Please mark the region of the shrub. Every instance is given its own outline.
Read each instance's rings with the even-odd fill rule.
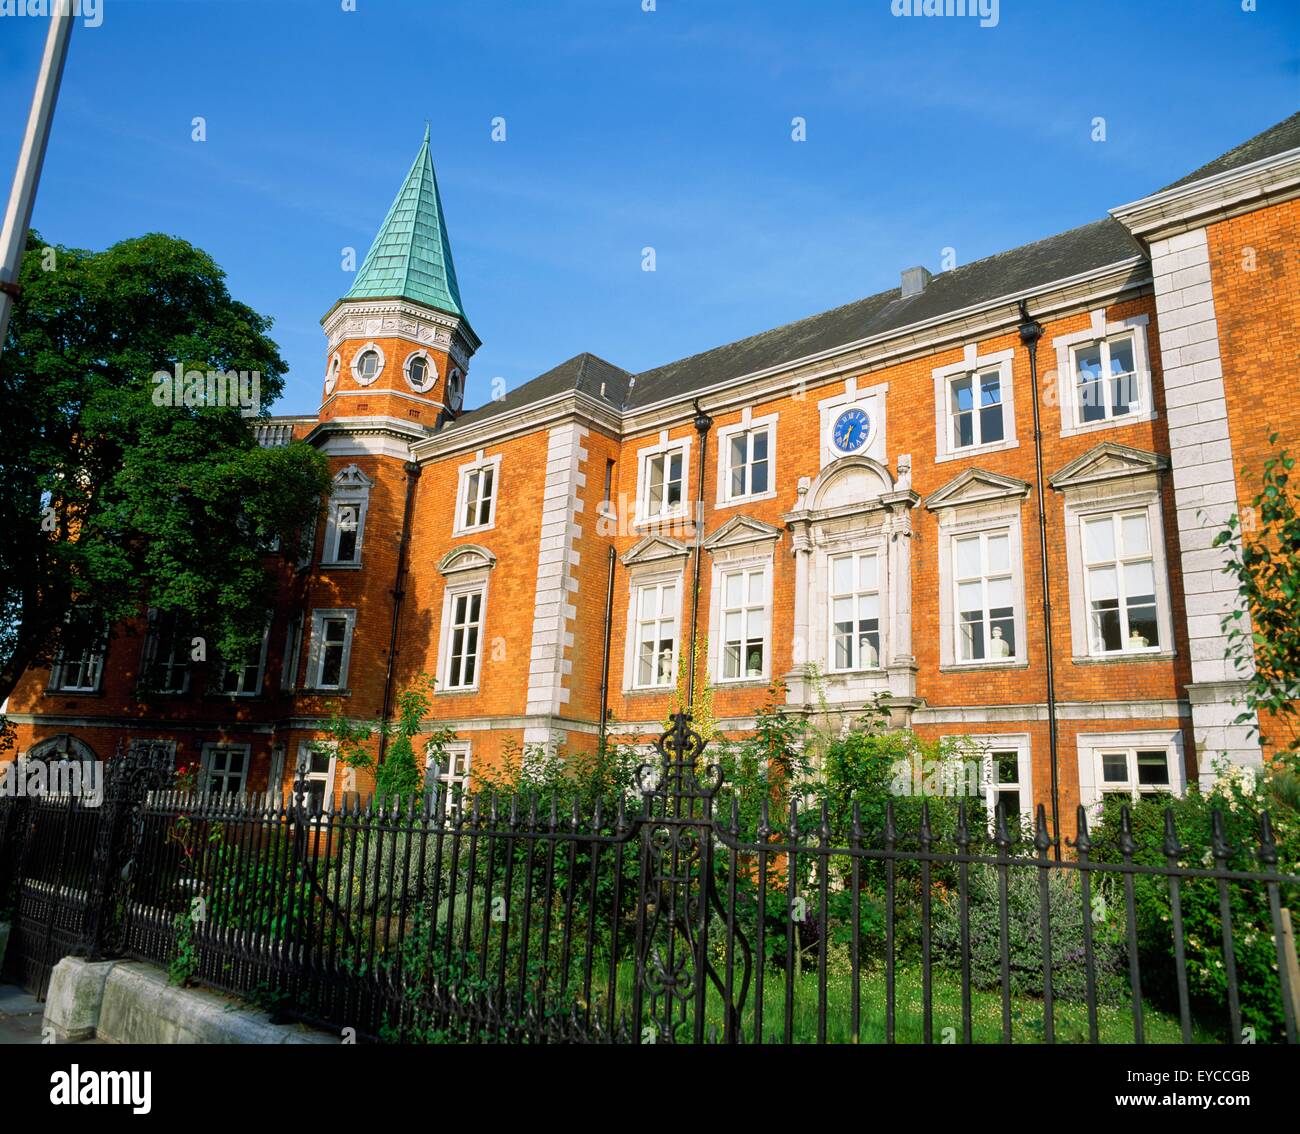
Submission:
[[[1041,927],[1041,871],[1017,865],[1007,870],[1009,983],[1011,995],[1042,995],[1044,954]],[[1084,938],[1084,913],[1078,877],[1072,872],[1048,870],[1048,890],[1053,992],[1061,1000],[1085,1001],[1087,992]],[[1001,988],[1000,886],[997,866],[972,865],[969,880],[970,972],[973,986],[982,989]],[[1093,918],[1093,946],[1097,1003],[1117,1003],[1125,994],[1126,953],[1123,947],[1123,926],[1112,919],[1106,908],[1117,909],[1115,902],[1094,901],[1088,915]],[[962,963],[960,906],[957,891],[949,891],[933,904],[932,945],[936,957],[943,966],[959,972]],[[1103,892],[1107,882],[1093,875],[1093,894]]]
[[[1269,809],[1280,858],[1278,868],[1281,873],[1300,874],[1300,820],[1285,770],[1263,776],[1225,763],[1217,766],[1218,778],[1205,792],[1194,785],[1183,798],[1160,795],[1141,798],[1130,808],[1136,863],[1164,865],[1165,808],[1172,812],[1177,836],[1185,850],[1180,861],[1194,867],[1213,867],[1214,812],[1220,813],[1229,854],[1225,863],[1234,870],[1257,871],[1262,867],[1256,855],[1262,811]],[[1243,1026],[1253,1027],[1260,1042],[1275,1040],[1284,1035],[1283,1005],[1268,894],[1263,884],[1229,884],[1228,889]],[[1192,1010],[1199,1022],[1225,1035],[1229,1024],[1227,967],[1224,961],[1219,886],[1213,879],[1184,879],[1180,888],[1188,984]],[[1171,899],[1167,878],[1139,874],[1134,881],[1136,928],[1145,995],[1167,1011],[1178,1011]],[[1120,800],[1109,799],[1094,837],[1093,859],[1119,862]],[[1300,906],[1300,887],[1281,887],[1281,905]]]

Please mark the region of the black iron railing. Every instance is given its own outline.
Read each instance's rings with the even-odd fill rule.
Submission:
[[[1217,813],[1209,846],[1184,847],[1169,812],[1157,854],[1136,840],[1125,808],[1112,844],[1098,846],[1083,810],[1058,862],[1041,807],[1032,833],[958,810],[941,832],[924,805],[904,830],[889,806],[878,830],[866,828],[857,802],[839,835],[824,805],[809,810],[782,796],[779,782],[752,810],[733,798],[718,804],[724,779],[685,717],[678,716],[630,797],[586,810],[535,797],[448,797],[443,787],[393,806],[372,800],[321,811],[301,781],[290,799],[217,797],[155,789],[158,768],[128,758],[101,815],[78,828],[76,803],[33,802],[17,839],[0,806],[0,857],[11,864],[20,941],[39,942],[40,917],[63,927],[45,941],[42,964],[57,950],[114,953],[166,964],[177,981],[194,981],[265,1003],[281,1014],[372,1039],[441,1042],[1296,1042],[1296,990],[1286,911],[1300,901],[1300,876],[1279,870],[1277,841],[1265,813],[1252,846],[1231,845]]]

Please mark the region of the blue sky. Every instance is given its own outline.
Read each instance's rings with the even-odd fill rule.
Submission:
[[[659,0],[648,14],[639,0],[357,0],[354,12],[335,0],[104,0],[101,26],[76,28],[33,223],[48,240],[95,249],[150,230],[179,235],[208,250],[227,271],[232,292],[275,320],[273,333],[291,367],[285,395],[274,412],[314,413],[325,363],[319,319],[349,285],[340,249],[356,246],[359,264],[418,147],[427,118],[464,301],[483,346],[472,364],[468,403],[483,401],[494,376],[514,387],[584,349],[638,371],[897,285],[900,268],[921,262],[937,272],[945,246],[963,263],[1087,222],[1174,179],[1293,112],[1300,103],[1300,6],[1292,0],[1258,0],[1258,11],[1242,12],[1240,0],[1001,1],[996,28],[966,18],[894,18],[888,0]],[[44,38],[44,20],[0,16],[0,172],[7,193]],[[193,116],[207,119],[207,141],[191,141]],[[642,247],[656,248],[657,271],[641,271]],[[806,119],[807,142],[791,141],[793,117]],[[507,141],[491,141],[493,117],[505,117]],[[1106,142],[1090,140],[1096,116],[1106,118]]]

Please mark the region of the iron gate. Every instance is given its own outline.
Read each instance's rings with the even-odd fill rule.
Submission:
[[[53,968],[62,957],[75,954],[94,958],[114,952],[120,941],[124,897],[131,882],[134,838],[146,790],[168,782],[172,768],[171,748],[166,744],[135,743],[104,767],[103,798],[98,801],[74,793],[11,797],[0,800],[0,915],[7,910],[11,926],[2,977],[44,1000]]]

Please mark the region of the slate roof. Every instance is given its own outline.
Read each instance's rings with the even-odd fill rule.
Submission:
[[[454,315],[465,317],[430,151],[429,130],[427,125],[422,145],[372,245],[345,298],[405,298]]]
[[[632,385],[632,374],[590,353],[581,354],[511,391],[506,398],[461,415],[448,427],[458,428],[571,389],[583,389],[597,397],[604,381],[606,401],[619,410],[632,409],[667,399],[694,396],[716,384],[761,369],[784,364],[873,335],[901,329],[996,298],[1017,296],[1021,292],[1087,271],[1143,256],[1142,250],[1120,223],[1109,218],[934,276],[924,292],[904,300],[897,288],[637,374]]]
[[[900,287],[638,374],[628,409],[703,391],[713,384],[772,366],[784,364],[867,337],[898,330],[995,299],[1017,297],[1025,291],[1085,272],[1144,255],[1141,248],[1120,223],[1109,218],[934,276],[923,292],[903,300]]]
[[[1159,191],[1163,192],[1190,184],[1300,147],[1300,111]]]
[[[493,401],[459,416],[446,428],[457,428],[478,423],[510,410],[574,390],[581,390],[597,398],[601,398],[617,409],[624,409],[632,374],[591,353],[583,352],[509,392],[500,401]]]

